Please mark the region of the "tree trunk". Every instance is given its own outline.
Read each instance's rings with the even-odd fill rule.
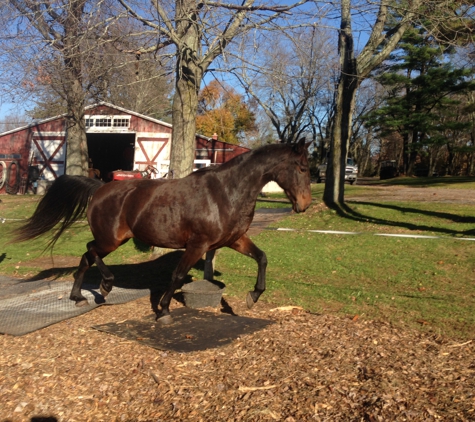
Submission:
[[[415,167],[415,161],[417,157],[417,151],[414,150],[414,144],[413,137],[416,135],[413,133],[405,133],[403,136],[403,146],[404,150],[403,161],[404,174],[407,176],[413,176]]]
[[[352,120],[353,113],[356,95],[357,83],[356,78],[344,73],[338,87],[335,108],[334,124],[332,130],[332,141],[327,169],[325,189],[323,199],[326,205],[331,206],[344,204],[344,189],[346,162],[347,158]]]
[[[177,80],[173,102],[173,114],[172,121],[173,127],[169,177],[179,178],[184,177],[192,172],[195,153],[196,122],[196,118],[198,103],[198,92],[194,83],[191,83],[188,79],[182,78]]]
[[[88,172],[88,156],[87,141],[84,117],[84,92],[81,85],[81,81],[74,77],[73,72],[68,72],[69,82],[67,101],[68,108],[67,129],[66,134],[67,138],[66,161],[66,173],[69,175],[82,175],[87,176]]]
[[[66,134],[67,138],[66,161],[66,173],[69,175],[80,175],[87,176],[88,172],[88,154],[86,133],[82,123],[77,121],[77,118],[69,118],[67,121],[67,130]]]
[[[354,58],[354,45],[351,24],[351,0],[341,0],[341,27],[339,35],[340,78],[335,98],[335,114],[332,127],[332,135],[331,156],[329,164],[330,170],[327,166],[327,177],[323,199],[327,205],[341,207],[344,203],[344,175],[346,163],[346,157],[351,131],[352,114],[355,101],[356,91],[362,80],[367,77],[374,68],[382,63],[396,47],[402,36],[408,27],[414,15],[414,11],[418,10],[423,0],[413,0],[404,16],[391,31],[384,30],[390,17],[389,0],[381,0],[377,14],[377,18],[373,26],[367,42],[357,59]]]
[[[417,152],[415,151],[411,151],[409,155],[409,159],[407,172],[406,175],[409,176],[414,176],[415,172],[415,164],[417,156]]]
[[[334,111],[334,115],[331,133],[331,139],[330,156],[328,161],[325,186],[323,200],[327,206],[332,207],[344,205],[344,181],[347,155],[351,133],[352,119],[358,85],[356,61],[354,56],[353,39],[351,24],[350,1],[346,0],[342,2],[342,11],[341,28],[339,36],[339,47],[341,70],[337,90],[335,94]]]
[[[67,131],[66,173],[70,175],[88,175],[88,159],[87,142],[84,118],[85,92],[82,86],[82,61],[80,44],[81,24],[82,17],[85,4],[85,0],[72,0],[69,5],[68,14],[64,24],[65,31],[63,53],[65,70],[64,70],[63,81],[68,110]]]
[[[197,7],[195,0],[181,0],[176,2],[176,32],[182,34],[180,41],[177,45],[177,54],[175,90],[172,108],[172,123],[173,127],[170,160],[169,178],[179,178],[184,177],[192,172],[195,153],[196,119],[199,91],[205,69],[205,65],[199,61],[200,43],[201,35],[196,13]]]
[[[367,134],[366,139],[365,145],[363,147],[363,159],[361,163],[361,169],[359,169],[360,174],[365,175],[371,175],[373,172],[372,164],[370,160],[371,158],[371,154],[372,138],[370,134]]]

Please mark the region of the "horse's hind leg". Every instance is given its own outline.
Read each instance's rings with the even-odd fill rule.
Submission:
[[[248,292],[246,299],[247,308],[252,308],[266,288],[266,273],[267,261],[266,254],[253,243],[247,235],[244,235],[229,247],[235,250],[252,258],[258,263],[258,271],[257,280],[253,291]]]
[[[74,276],[75,279],[72,290],[70,295],[70,299],[75,301],[77,306],[83,306],[88,304],[87,299],[81,294],[81,289],[85,272],[95,263],[97,266],[102,276],[102,280],[100,286],[100,291],[104,298],[107,296],[112,289],[114,278],[114,276],[101,259],[109,253],[100,253],[97,251],[96,242],[92,241],[87,244],[87,252],[82,256],[79,267]]]
[[[82,295],[81,290],[82,285],[85,272],[93,265],[94,261],[94,256],[89,252],[84,253],[81,259],[78,269],[74,275],[74,283],[70,295],[70,299],[76,302],[76,306],[84,306],[88,304],[87,299]]]

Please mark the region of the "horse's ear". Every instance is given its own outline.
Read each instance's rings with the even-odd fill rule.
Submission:
[[[294,144],[294,151],[298,153],[299,154],[303,154],[303,153],[308,151],[308,147],[310,146],[311,142],[307,143],[305,142],[305,138],[302,138]]]

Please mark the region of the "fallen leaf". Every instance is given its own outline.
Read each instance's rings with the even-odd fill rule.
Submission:
[[[295,309],[299,310],[303,310],[303,308],[302,307],[289,305],[290,306],[285,306],[274,308],[270,310],[271,312],[278,311],[292,311]]]
[[[277,385],[268,385],[270,386],[256,387],[248,387],[240,386],[238,389],[239,391],[244,392],[249,392],[261,390],[267,390],[272,389],[277,387]]]

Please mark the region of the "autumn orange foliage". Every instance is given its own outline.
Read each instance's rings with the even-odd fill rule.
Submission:
[[[251,131],[255,129],[255,114],[244,100],[243,96],[238,93],[231,87],[218,81],[212,81],[206,87],[201,90],[199,98],[199,112],[196,120],[197,132],[207,136],[212,136],[214,133],[218,134],[218,138],[223,141],[239,145],[241,137],[245,136],[246,132]]]

